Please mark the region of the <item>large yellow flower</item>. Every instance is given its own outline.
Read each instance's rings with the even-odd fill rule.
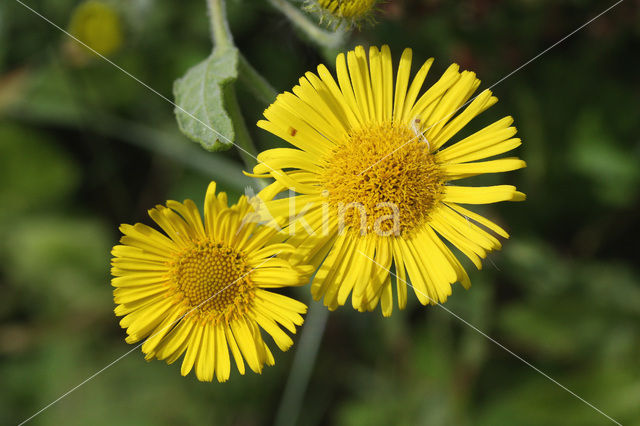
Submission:
[[[167,201],[167,207],[157,206],[148,213],[167,235],[143,224],[121,225],[121,244],[113,248],[112,268],[116,316],[124,316],[120,323],[127,331],[127,343],[133,343],[146,338],[142,348],[148,361],[155,357],[173,363],[186,351],[181,370],[184,376],[194,367],[198,380],[212,381],[214,373],[219,381],[226,381],[230,374],[230,351],[241,374],[245,372],[244,359],[253,372],[260,373],[264,364],[274,365],[274,358],[263,339],[260,327],[269,334],[281,350],[287,350],[293,342],[281,327],[295,334],[295,326],[303,323],[301,314],[307,311],[304,304],[266,289],[302,285],[308,282],[310,266],[293,266],[280,255],[294,250],[289,244],[270,244],[277,228],[258,224],[247,198],[243,196],[236,205],[228,207],[226,193],[215,194],[216,185],[213,181],[206,192],[204,222],[192,200],[183,202]]]
[[[433,59],[426,60],[410,84],[412,50],[403,51],[395,81],[389,47],[370,48],[368,59],[363,46],[337,57],[337,83],[324,65],[318,66],[318,75],[308,72],[293,89],[280,95],[264,114],[267,120],[259,121],[258,126],[282,138],[298,149],[282,148],[267,150],[259,155],[260,163],[253,169],[256,176],[276,178],[268,190],[273,194],[290,188],[299,194],[295,198],[269,201],[267,207],[273,216],[298,216],[290,226],[290,243],[299,247],[292,260],[303,258],[319,267],[310,289],[316,300],[322,297],[331,310],[343,305],[350,294],[353,307],[361,311],[374,309],[380,301],[383,315],[391,315],[393,300],[390,270],[395,268],[398,305],[404,309],[407,298],[405,279],[407,275],[421,304],[444,302],[451,293],[451,284],[460,281],[466,289],[470,286],[468,275],[442,239],[446,239],[468,257],[479,268],[488,251],[502,247],[488,229],[505,238],[509,235],[495,223],[459,205],[525,200],[525,195],[509,185],[474,187],[454,185],[450,182],[486,173],[504,172],[526,167],[517,157],[479,161],[511,150],[520,145],[511,117],[506,117],[456,142],[444,147],[468,122],[498,101],[488,89],[482,92],[463,109],[480,83],[473,72],[461,71],[455,63],[421,96],[421,88]]]

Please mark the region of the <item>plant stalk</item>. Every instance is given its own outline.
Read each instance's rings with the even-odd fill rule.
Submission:
[[[226,109],[233,123],[235,138],[235,143],[237,144],[239,153],[247,169],[251,171],[257,163],[257,158],[258,153],[250,135],[238,102],[234,85],[228,85],[224,91],[224,98]]]
[[[293,362],[281,401],[278,410],[275,421],[275,426],[291,426],[296,425],[301,410],[305,395],[321,341],[324,333],[329,312],[327,308],[318,302],[311,302],[309,308],[297,347]]]
[[[237,99],[235,88],[235,84],[229,84],[224,90],[224,103],[227,111],[233,123],[236,144],[240,155],[247,169],[251,171],[257,163],[257,158],[258,153],[250,135]],[[227,21],[225,0],[207,0],[214,50],[223,50],[234,48],[233,38]],[[264,188],[267,184],[261,179],[256,179],[258,186]],[[253,70],[255,75],[264,80],[258,73]],[[267,81],[262,81],[262,85],[268,85]]]
[[[215,48],[221,50],[233,47],[233,38],[228,23],[226,15],[226,7],[225,0],[207,0],[212,36],[212,40]]]
[[[344,33],[340,31],[333,32],[324,30],[320,28],[314,23],[308,19],[300,9],[294,6],[286,0],[269,0],[269,3],[283,14],[301,31],[313,42],[324,48],[334,49],[340,47],[344,40]]]
[[[266,104],[271,104],[275,99],[277,95],[276,91],[266,79],[260,74],[253,67],[242,54],[240,54],[238,63],[239,71],[239,80],[255,95],[257,99]]]

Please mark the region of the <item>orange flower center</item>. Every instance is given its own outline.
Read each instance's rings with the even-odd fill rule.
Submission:
[[[247,266],[244,254],[222,244],[210,241],[194,242],[192,247],[186,249],[171,262],[170,275],[175,295],[186,301],[192,314],[199,314],[201,318],[217,321],[224,319],[229,320],[245,313],[254,295],[254,287],[249,277],[250,268]]]
[[[337,210],[340,221],[344,226],[362,234],[373,232],[382,236],[397,235],[407,233],[424,223],[430,211],[442,199],[444,176],[423,136],[418,136],[407,124],[384,123],[374,125],[352,132],[346,139],[326,160],[327,165],[323,177],[324,188],[327,192],[330,205]]]

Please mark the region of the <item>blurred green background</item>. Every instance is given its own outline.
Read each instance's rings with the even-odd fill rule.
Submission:
[[[149,222],[145,210],[168,199],[192,198],[201,204],[208,180],[215,179],[235,198],[251,181],[241,175],[241,161],[235,152],[207,153],[178,132],[171,105],[112,66],[74,46],[70,39],[14,0],[0,3],[0,395],[0,424],[17,424],[131,349],[114,316],[109,273],[110,247],[118,241],[118,223]],[[628,0],[492,89],[501,101],[471,124],[474,130],[505,115],[513,115],[524,143],[517,154],[528,162],[529,168],[491,180],[518,185],[528,196],[527,202],[478,209],[504,226],[512,235],[502,251],[489,256],[483,271],[470,270],[473,287],[466,292],[457,285],[447,307],[623,424],[640,424],[640,269],[638,264],[640,159],[640,2]],[[330,315],[297,424],[384,425],[598,425],[611,423],[606,418],[440,308],[413,304],[384,321],[379,312],[362,315],[345,308]],[[389,43],[396,61],[404,47],[412,47],[416,59],[437,58],[431,81],[453,61],[477,72],[486,88],[606,8],[610,2],[590,0],[542,0],[388,1],[377,16],[378,24],[350,34],[345,46]],[[33,424],[207,424],[260,425],[274,422],[296,346],[289,352],[276,354],[276,364],[261,375],[232,376],[228,383],[198,383],[193,375],[182,379],[178,366],[145,361],[139,351],[133,352],[34,419]],[[170,99],[173,80],[208,55],[211,47],[204,1],[116,0],[109,2],[120,24],[94,37],[116,37],[119,47],[108,54],[112,60]],[[228,0],[229,16],[237,46],[278,91],[290,89],[302,73],[327,59],[263,0]],[[254,126],[264,107],[240,86],[238,95],[254,138],[262,150],[279,142]],[[40,0],[27,3],[64,28],[69,28],[76,0]]]

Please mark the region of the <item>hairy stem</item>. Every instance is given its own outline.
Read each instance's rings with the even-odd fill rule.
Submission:
[[[240,155],[247,169],[251,171],[257,163],[257,158],[258,153],[247,127],[237,99],[235,88],[235,84],[229,84],[225,89],[223,95],[226,109],[233,123],[236,144]],[[233,37],[230,31],[226,15],[226,9],[225,0],[207,0],[214,49],[224,50],[234,47]],[[261,179],[256,181],[261,188],[265,187],[265,182]],[[262,85],[265,86],[269,84],[262,79]],[[255,76],[262,77],[254,70]]]
[[[48,110],[35,108],[32,103],[21,102],[14,105],[6,111],[6,115],[12,119],[34,125],[57,126],[68,128],[78,131],[86,131],[118,141],[124,142],[153,152],[182,165],[206,177],[215,179],[239,191],[243,190],[245,186],[251,184],[251,179],[243,175],[240,171],[237,163],[232,163],[218,156],[208,155],[202,155],[202,149],[186,139],[182,134],[163,131],[153,127],[137,123],[89,109],[85,104],[81,107],[88,111],[86,115],[92,119],[81,122],[64,114],[50,114]]]
[[[332,32],[324,30],[320,28],[306,17],[305,14],[286,0],[269,0],[269,3],[283,14],[301,31],[312,41],[324,48],[334,49],[340,46],[344,40],[344,33],[341,31]]]
[[[239,153],[247,169],[251,171],[257,163],[256,157],[258,153],[252,140],[247,127],[238,102],[234,85],[230,85],[225,88],[224,95],[225,104],[227,112],[232,120],[235,134],[235,142],[238,146]]]
[[[268,81],[260,74],[256,71],[242,54],[239,55],[239,80],[261,101],[266,104],[270,104],[275,100],[277,93]]]
[[[226,16],[226,9],[225,0],[207,0],[212,36],[212,40],[215,48],[221,49],[225,49],[233,46],[233,38],[229,28]]]

